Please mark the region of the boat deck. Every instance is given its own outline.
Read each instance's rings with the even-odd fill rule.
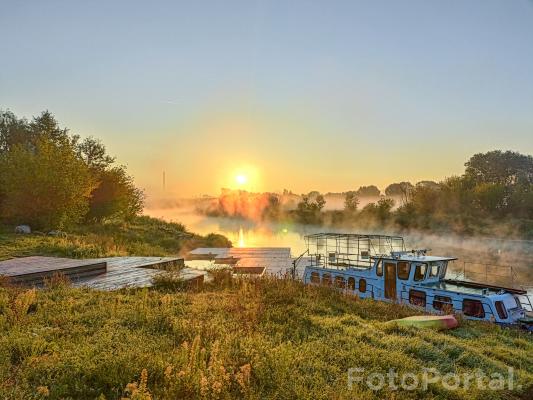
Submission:
[[[526,290],[496,286],[488,284],[473,282],[446,279],[438,282],[421,285],[432,289],[442,290],[465,294],[481,295],[492,294],[496,294],[503,290],[504,291],[510,293],[521,295],[527,294]]]

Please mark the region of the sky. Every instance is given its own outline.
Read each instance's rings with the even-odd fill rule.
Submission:
[[[49,109],[72,133],[100,138],[151,197],[217,194],[222,186],[261,191],[345,191],[373,183],[383,190],[387,184],[399,181],[437,180],[463,173],[465,161],[475,153],[503,148],[533,155],[533,0],[276,1],[38,1],[0,0],[0,107],[29,118]],[[166,176],[166,188],[162,188],[163,170]]]

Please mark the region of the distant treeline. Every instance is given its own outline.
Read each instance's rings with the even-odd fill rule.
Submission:
[[[47,111],[29,121],[23,118],[17,118],[11,111],[0,111],[0,222],[6,224],[27,224],[36,229],[61,229],[82,222],[100,222],[106,220],[126,220],[142,212],[144,197],[143,192],[135,186],[132,178],[126,171],[125,167],[116,164],[114,158],[108,155],[104,146],[101,142],[91,137],[82,140],[78,135],[70,134],[68,130],[60,127],[53,115]]]
[[[414,185],[409,182],[393,183],[386,188],[383,195],[376,186],[366,186],[350,192],[321,194],[315,191],[299,196],[287,190],[281,194],[271,193],[258,194],[241,191],[224,190],[216,202],[202,212],[215,216],[231,216],[261,220],[270,220],[339,227],[359,227],[363,228],[405,230],[409,229],[451,231],[467,234],[481,233],[525,237],[533,237],[533,157],[515,152],[497,150],[473,155],[465,164],[465,174],[448,178],[440,182],[422,181]],[[326,200],[340,196],[344,198],[343,209],[325,210]]]

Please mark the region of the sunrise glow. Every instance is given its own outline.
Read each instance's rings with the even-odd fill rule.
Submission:
[[[248,181],[248,179],[246,175],[240,174],[235,177],[235,181],[240,185],[245,185]]]

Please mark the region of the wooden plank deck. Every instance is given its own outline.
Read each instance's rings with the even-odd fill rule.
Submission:
[[[105,261],[96,259],[88,260],[80,260],[52,257],[32,256],[28,257],[16,258],[0,262],[0,275],[7,276],[11,282],[15,283],[30,284],[36,284],[41,283],[45,279],[50,278],[56,274],[61,274],[66,276],[72,280],[80,279],[105,273],[107,269],[107,264]]]
[[[247,248],[198,248],[190,251],[186,258],[189,260],[212,260],[213,264],[218,265],[223,264],[231,266],[235,273],[259,275],[265,274],[281,276],[292,272],[292,264],[291,249],[286,247],[251,247]]]
[[[229,257],[238,258],[290,258],[291,249],[287,247],[234,247],[230,248],[198,248],[193,250],[188,253],[187,258],[199,257],[199,259],[203,259],[203,257],[222,258],[231,258]]]
[[[37,286],[42,286],[44,278],[49,278],[55,274],[60,273],[68,277],[74,287],[89,287],[101,290],[113,290],[122,288],[145,287],[151,286],[153,277],[166,271],[178,268],[182,268],[179,273],[181,278],[192,283],[196,286],[202,283],[207,272],[183,267],[183,259],[171,257],[115,257],[83,260],[52,257],[33,256],[14,259],[0,262],[0,275],[5,275],[14,283]]]
[[[100,259],[107,263],[107,272],[101,275],[79,280],[73,283],[74,286],[83,287],[89,287],[102,290],[113,290],[123,288],[148,287],[152,285],[152,280],[156,275],[164,273],[165,271],[174,267],[183,265],[183,259],[170,257],[112,257]]]

